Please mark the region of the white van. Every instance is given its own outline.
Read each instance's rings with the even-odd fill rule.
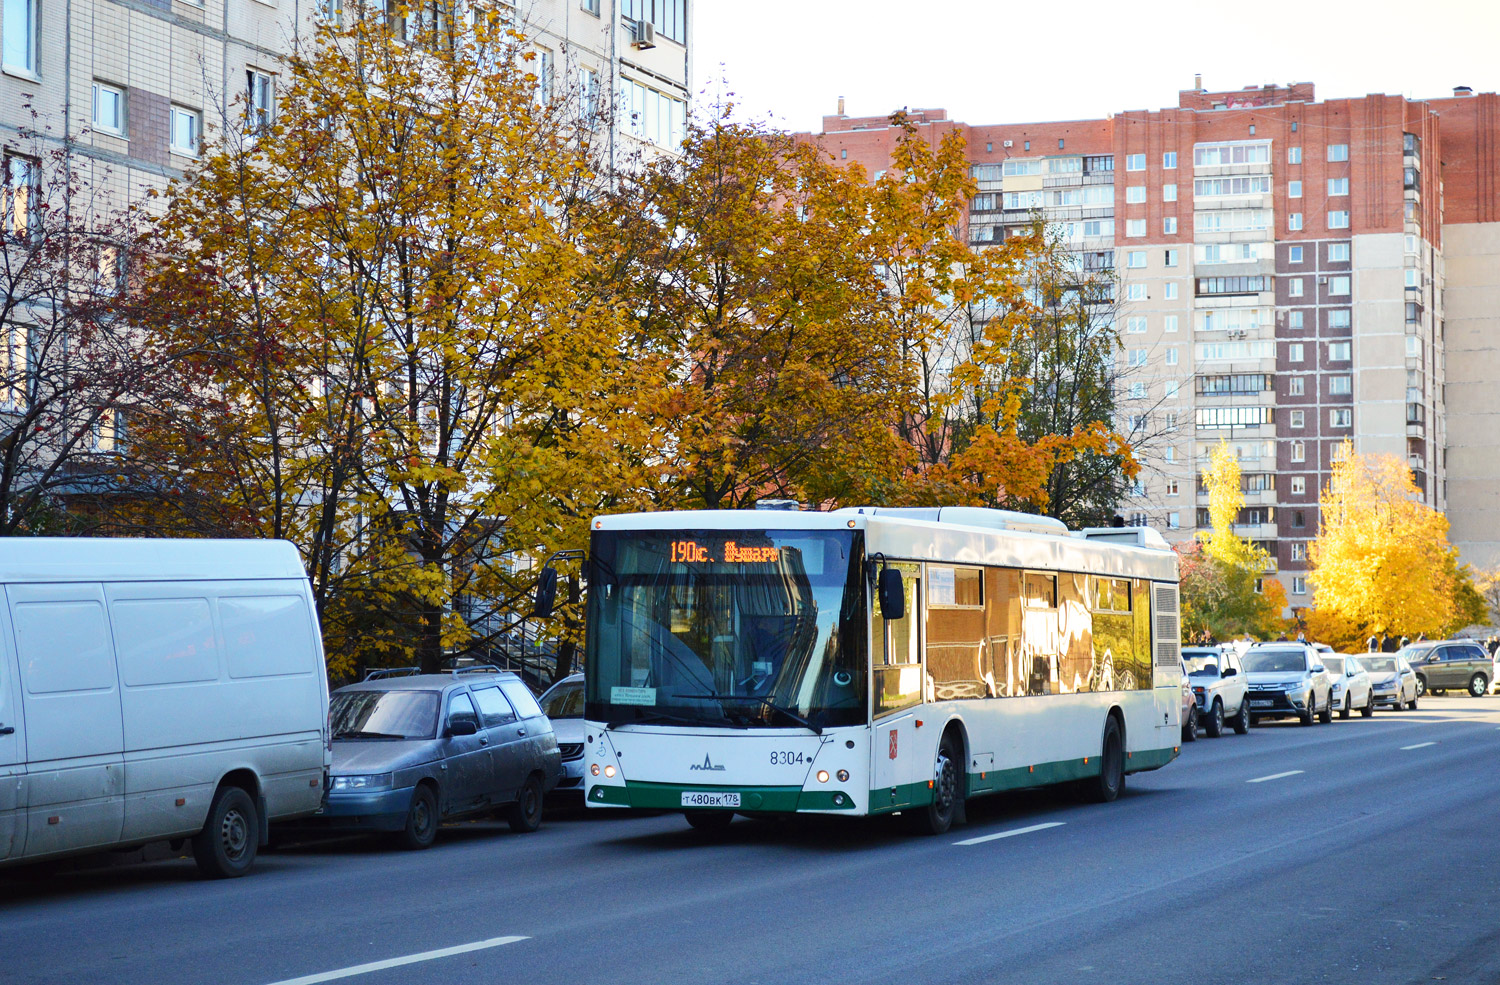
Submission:
[[[249,869],[271,821],[311,814],[319,808],[332,755],[327,728],[328,691],[321,640],[306,574],[293,544],[275,541],[6,538],[0,541],[0,865],[189,837],[200,870],[212,877],[239,876]]]

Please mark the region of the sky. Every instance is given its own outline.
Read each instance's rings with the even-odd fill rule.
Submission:
[[[694,0],[692,34],[695,94],[700,109],[729,96],[738,116],[794,131],[820,131],[822,115],[834,115],[841,95],[849,116],[878,116],[899,108],[946,108],[950,119],[980,124],[1099,118],[1111,112],[1176,106],[1178,90],[1192,88],[1196,72],[1210,91],[1271,83],[1314,82],[1319,100],[1382,93],[1421,98],[1449,96],[1458,84],[1483,92],[1500,89],[1500,0],[1295,0],[1289,3],[1135,0],[1032,0],[862,0]]]

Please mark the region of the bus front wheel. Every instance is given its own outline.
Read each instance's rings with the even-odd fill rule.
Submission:
[[[949,830],[958,812],[963,794],[962,787],[963,777],[961,743],[954,732],[948,731],[941,740],[934,766],[932,782],[932,800],[925,808],[912,812],[914,826],[918,833],[940,836]]]

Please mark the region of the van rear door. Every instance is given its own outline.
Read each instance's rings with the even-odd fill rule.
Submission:
[[[26,769],[25,764],[24,730],[15,658],[8,643],[11,637],[4,607],[0,604],[0,860],[19,857],[23,853],[26,833],[25,802]]]
[[[123,827],[123,734],[118,677],[102,586],[95,584],[12,585],[6,588],[15,640],[21,696],[26,723],[26,749],[28,761],[27,857],[116,844]]]

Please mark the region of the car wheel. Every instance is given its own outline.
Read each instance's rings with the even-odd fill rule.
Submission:
[[[439,822],[437,799],[431,786],[424,784],[418,786],[414,791],[403,829],[397,834],[400,845],[409,850],[421,850],[431,847],[435,840]]]
[[[1425,676],[1418,674],[1416,680],[1416,697],[1421,697],[1425,695],[1427,691],[1427,684]]]
[[[941,739],[932,774],[932,801],[926,807],[911,812],[912,823],[917,834],[940,835],[949,830],[958,811],[963,794],[962,787],[963,775],[958,764],[962,761],[960,742],[954,732],[949,731]]]
[[[256,857],[260,828],[255,804],[247,792],[238,786],[224,786],[217,791],[210,806],[204,827],[192,840],[194,859],[201,873],[209,878],[233,878],[245,874],[251,867]]]
[[[1373,717],[1375,704],[1372,690],[1367,698],[1366,703],[1361,710],[1361,716],[1365,718]]]
[[[1302,726],[1312,726],[1316,720],[1314,703],[1315,699],[1315,695],[1309,693],[1306,708],[1303,712],[1299,714],[1299,721]]]
[[[734,818],[733,812],[727,811],[699,810],[684,811],[684,816],[689,825],[697,830],[715,832],[726,830]]]
[[[1189,709],[1187,721],[1182,727],[1182,739],[1183,743],[1196,741],[1198,724],[1196,704]]]
[[[1414,696],[1407,704],[1407,710],[1417,710],[1418,706],[1418,696]]]
[[[520,833],[530,833],[536,831],[541,824],[543,809],[543,793],[541,780],[534,774],[527,778],[519,792],[517,801],[507,809],[507,820],[513,832]]]
[[[1083,781],[1085,793],[1089,800],[1100,803],[1113,802],[1125,788],[1123,736],[1117,719],[1111,715],[1106,717],[1099,774],[1097,779]]]
[[[1480,673],[1476,673],[1470,678],[1468,689],[1470,695],[1477,698],[1485,696],[1488,690],[1488,681],[1484,674]]]
[[[1345,700],[1343,706],[1340,710],[1339,717],[1346,720],[1350,717],[1351,711],[1351,703],[1352,699],[1350,695],[1346,694]]]
[[[1330,696],[1323,710],[1319,715],[1319,721],[1324,724],[1332,723],[1333,717],[1333,710]]]
[[[1241,704],[1237,713],[1232,721],[1233,728],[1237,734],[1243,735],[1248,733],[1250,727],[1249,700],[1248,695],[1242,698]]]
[[[1216,697],[1212,705],[1205,723],[1205,732],[1208,737],[1216,738],[1221,736],[1224,728],[1224,714],[1222,704]]]

